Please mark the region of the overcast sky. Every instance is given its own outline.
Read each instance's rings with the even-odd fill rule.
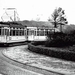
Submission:
[[[61,7],[64,11],[65,9],[65,13],[69,23],[71,24],[75,24],[75,0],[0,0],[0,18],[2,16],[4,12],[3,8],[16,8],[17,10],[18,15],[19,13],[20,20],[33,20],[31,19],[36,20],[37,17],[40,17],[40,20],[43,21],[47,21],[48,17],[50,17],[56,7]]]

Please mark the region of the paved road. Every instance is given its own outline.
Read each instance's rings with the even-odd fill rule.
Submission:
[[[3,73],[5,75],[63,75],[61,74],[60,74],[52,72],[45,70],[44,70],[34,67],[26,65],[13,61],[10,59],[5,57],[2,53],[3,50],[7,48],[0,48],[0,73]]]

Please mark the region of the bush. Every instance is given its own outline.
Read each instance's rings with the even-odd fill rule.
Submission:
[[[75,44],[75,35],[71,34],[67,34],[58,32],[52,35],[54,36],[52,37],[54,39],[48,39],[45,44],[45,46],[50,47],[58,47],[71,46],[74,44]],[[48,34],[48,38],[51,38],[49,35]]]
[[[66,34],[62,32],[57,32],[53,33],[48,33],[47,36],[49,39],[52,38],[54,39],[59,36],[62,38],[67,35],[68,34]]]
[[[44,45],[45,43],[45,41],[35,41],[31,43],[35,45],[35,46],[38,45]]]
[[[64,59],[75,61],[75,52],[70,51],[66,50],[64,50],[61,48],[54,48],[50,47],[52,48],[45,47],[35,46],[33,42],[33,44],[29,43],[31,44],[28,44],[28,48],[29,50],[37,53],[46,55],[59,58]]]

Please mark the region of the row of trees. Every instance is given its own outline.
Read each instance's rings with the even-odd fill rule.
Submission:
[[[60,7],[58,8],[56,8],[52,14],[51,16],[52,18],[51,20],[49,17],[48,22],[49,20],[52,24],[52,26],[53,24],[56,29],[59,25],[60,26],[60,30],[62,33],[62,25],[66,25],[68,22],[65,16],[65,14],[64,10]]]

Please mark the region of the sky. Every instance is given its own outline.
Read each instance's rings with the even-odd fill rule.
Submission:
[[[3,8],[16,8],[17,12],[19,15],[20,20],[38,20],[39,19],[41,21],[48,21],[48,18],[51,17],[52,12],[53,14],[54,9],[60,7],[64,10],[65,10],[65,14],[69,24],[75,24],[75,0],[0,0],[0,19],[1,21],[1,16],[5,17],[3,16],[5,15],[4,12],[5,14],[5,9]],[[10,12],[13,14],[13,13],[14,12],[10,11],[7,11],[8,15]]]

